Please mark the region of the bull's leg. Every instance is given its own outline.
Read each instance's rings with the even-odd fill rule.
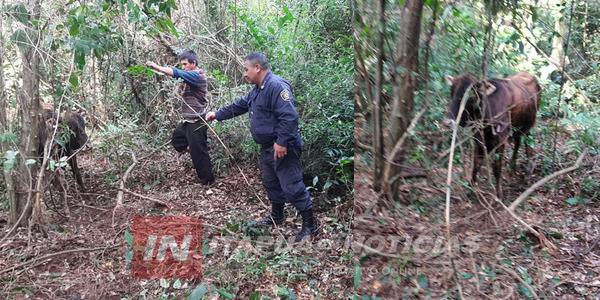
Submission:
[[[473,161],[472,180],[473,184],[477,183],[476,182],[477,177],[477,173],[481,167],[481,163],[484,159],[484,146],[482,145],[478,142],[476,142],[474,153]]]
[[[496,179],[496,190],[498,198],[502,201],[504,200],[501,182],[502,184],[502,174],[501,176],[503,158],[504,150],[505,146],[504,143],[500,145],[499,145],[495,152],[496,160],[495,158],[493,171]]]
[[[75,155],[69,160],[69,164],[72,170],[74,176],[77,183],[80,187],[83,192],[85,191],[85,187],[84,186],[82,177],[79,169],[77,163],[77,156]]]
[[[513,135],[514,141],[514,150],[513,155],[511,161],[511,166],[513,170],[513,172],[516,168],[516,162],[521,141],[522,133],[521,131],[517,130],[515,130]]]
[[[55,184],[59,190],[66,214],[67,217],[70,217],[70,210],[68,204],[67,194],[65,185],[63,179],[62,181],[62,176],[60,173],[60,169],[55,171],[57,172],[54,175]]]
[[[526,152],[527,160],[526,179],[527,182],[531,181],[530,180],[533,169],[532,153],[533,151],[532,147],[526,142],[525,143]],[[529,134],[528,134],[524,136],[526,137],[524,138],[529,138]]]

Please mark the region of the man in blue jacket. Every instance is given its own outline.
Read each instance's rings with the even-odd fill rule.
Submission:
[[[182,93],[183,103],[181,109],[182,122],[175,129],[172,136],[172,145],[178,152],[189,151],[200,183],[206,185],[212,183],[215,179],[212,171],[212,167],[207,145],[207,125],[201,116],[206,112],[207,77],[204,71],[199,69],[197,56],[194,51],[189,50],[182,53],[179,57],[182,69],[171,67],[162,67],[151,61],[146,62],[146,65],[175,78],[179,78],[183,79]]]
[[[270,71],[269,63],[267,58],[262,52],[251,52],[244,60],[245,77],[250,83],[255,85],[248,95],[237,100],[229,106],[222,108],[216,112],[207,112],[206,121],[216,120],[221,121],[249,112],[251,134],[256,143],[260,144],[262,149],[260,159],[262,170],[262,181],[272,205],[271,215],[258,223],[264,225],[279,225],[283,223],[284,217],[283,213],[286,200],[292,203],[300,213],[302,217],[302,228],[296,237],[295,242],[299,242],[309,236],[318,234],[318,227],[315,221],[312,208],[312,202],[302,180],[300,159],[303,143],[298,132],[298,116],[295,107],[290,84],[284,79]]]

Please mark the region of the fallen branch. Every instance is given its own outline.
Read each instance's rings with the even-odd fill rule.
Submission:
[[[117,205],[116,207],[119,207],[123,206],[123,193],[125,189],[124,186],[127,179],[130,173],[135,166],[138,162],[133,151],[131,154],[133,162],[126,171],[120,181],[119,191],[116,199]]]
[[[373,147],[365,144],[357,140],[355,140],[355,144],[357,147],[366,151],[373,151]]]
[[[598,239],[597,239],[595,243],[585,252],[584,251],[583,255],[587,255],[588,254],[596,248],[596,247],[600,242],[600,238]]]
[[[397,259],[401,259],[405,261],[406,262],[410,262],[412,263],[421,265],[427,263],[427,264],[444,265],[448,265],[448,263],[443,261],[439,262],[427,261],[415,259],[411,259],[408,255],[411,253],[403,254],[391,254],[382,252],[378,250],[365,245],[359,242],[355,242],[354,244],[360,248],[364,249],[364,250],[370,254],[374,254],[385,257],[390,258]]]
[[[179,208],[175,205],[171,203],[156,199],[146,196],[139,194],[124,188],[118,190],[136,196],[140,198],[154,202],[166,206],[170,209],[177,209]]]
[[[552,291],[558,287],[562,285],[568,284],[581,285],[593,287],[600,287],[600,283],[590,283],[574,281],[568,280],[564,280],[566,281],[561,281],[557,283],[546,289],[544,290],[548,292]]]
[[[539,300],[538,296],[532,287],[523,279],[518,274],[513,271],[498,264],[496,264],[492,262],[490,262],[491,265],[501,270],[515,278],[518,281],[530,291],[534,298]]]
[[[548,249],[548,253],[553,256],[556,250],[557,250],[556,246],[547,240],[544,234],[540,233],[531,226],[528,224],[502,203],[502,201],[496,197],[496,201],[515,219],[520,223],[528,230],[533,234],[539,239],[542,246]]]
[[[110,249],[117,248],[122,246],[122,244],[118,245],[115,245],[107,247],[89,248],[82,248],[67,250],[55,253],[48,254],[40,257],[36,257],[33,259],[23,263],[16,265],[10,267],[6,269],[0,271],[0,275],[1,274],[26,266],[33,263],[37,263],[44,260],[51,259],[57,256],[74,253],[81,252],[90,252],[94,251]]]
[[[543,178],[530,187],[517,198],[508,208],[509,212],[514,212],[519,205],[532,193],[539,187],[558,176],[571,172],[579,168],[584,157],[587,152],[587,148],[585,148],[580,155],[574,165],[570,167],[556,172]]]

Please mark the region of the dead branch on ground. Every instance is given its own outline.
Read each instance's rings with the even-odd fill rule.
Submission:
[[[531,294],[534,298],[539,300],[539,298],[537,294],[531,286],[523,279],[518,274],[511,270],[498,264],[491,262],[490,263],[491,265],[501,270],[510,275],[518,281],[529,290]]]
[[[509,211],[513,213],[520,204],[532,193],[539,187],[558,176],[571,172],[579,168],[583,159],[587,153],[587,148],[584,148],[581,154],[578,158],[574,165],[570,167],[556,172],[543,178],[534,184],[530,187],[517,198],[508,208]]]
[[[41,261],[51,259],[57,256],[74,253],[81,252],[91,252],[95,251],[108,249],[117,248],[122,246],[122,244],[118,244],[120,245],[115,245],[106,247],[88,248],[81,248],[62,251],[45,255],[40,257],[36,257],[30,260],[20,264],[15,265],[3,270],[0,270],[0,274],[3,274],[12,270],[14,270],[27,265]]]

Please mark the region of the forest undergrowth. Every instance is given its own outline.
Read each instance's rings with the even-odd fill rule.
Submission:
[[[352,279],[349,250],[353,236],[350,232],[352,201],[330,206],[322,194],[317,196],[315,200],[316,215],[322,226],[321,234],[306,245],[291,245],[301,223],[294,207],[286,206],[287,220],[277,229],[267,230],[256,226],[256,222],[271,210],[261,183],[258,162],[252,162],[221,169],[215,184],[208,187],[195,183],[195,173],[188,154],[178,154],[170,149],[163,148],[158,151],[141,151],[137,157],[144,157],[131,172],[123,195],[124,207],[114,209],[114,203],[119,191],[108,160],[97,148],[80,156],[80,163],[88,192],[77,192],[69,171],[62,170],[73,192],[68,193],[69,216],[54,190],[54,202],[49,197],[45,200],[49,212],[43,221],[45,234],[21,229],[8,239],[0,251],[0,272],[5,281],[2,287],[2,294],[19,299],[27,294],[32,299],[188,299],[193,291],[206,289],[205,296],[212,299],[218,295],[226,299],[247,299],[254,295],[261,299],[331,299],[344,298],[352,293]],[[133,279],[130,262],[126,257],[128,246],[125,235],[131,232],[132,217],[142,215],[203,216],[203,279],[185,280]],[[11,268],[25,263],[24,267]]]
[[[458,147],[457,152],[468,158],[453,169],[450,217],[450,233],[452,245],[452,261],[447,251],[445,215],[447,159],[426,169],[427,177],[404,179],[397,192],[400,199],[391,208],[384,195],[378,194],[371,189],[371,175],[368,152],[357,151],[355,176],[355,256],[360,284],[355,292],[364,299],[458,298],[459,294],[468,299],[522,299],[526,298],[565,299],[595,298],[600,292],[600,271],[599,218],[597,212],[600,208],[597,177],[599,171],[600,156],[589,152],[578,169],[548,182],[534,192],[528,200],[517,209],[517,215],[528,224],[544,235],[544,244],[493,200],[494,187],[486,182],[490,176],[484,164],[478,183],[470,186],[471,148],[468,142]],[[539,120],[534,135],[536,146],[532,159],[535,167],[529,183],[525,180],[525,155],[522,149],[514,172],[505,162],[503,172],[506,207],[532,184],[552,172],[548,168],[552,151],[553,133],[540,129],[551,124],[551,120]],[[557,151],[564,162],[558,169],[569,167],[579,154],[571,148],[572,131],[562,130],[557,135]],[[369,134],[364,129],[364,119],[357,117],[355,131],[356,140],[368,140]],[[450,134],[442,131],[427,138],[442,145],[448,142]],[[447,149],[441,148],[438,152],[428,152],[425,157],[434,158]],[[505,161],[512,155],[512,143],[507,146]],[[468,185],[482,197],[478,198],[472,193],[465,194]],[[417,160],[410,165],[417,169],[421,166]]]

